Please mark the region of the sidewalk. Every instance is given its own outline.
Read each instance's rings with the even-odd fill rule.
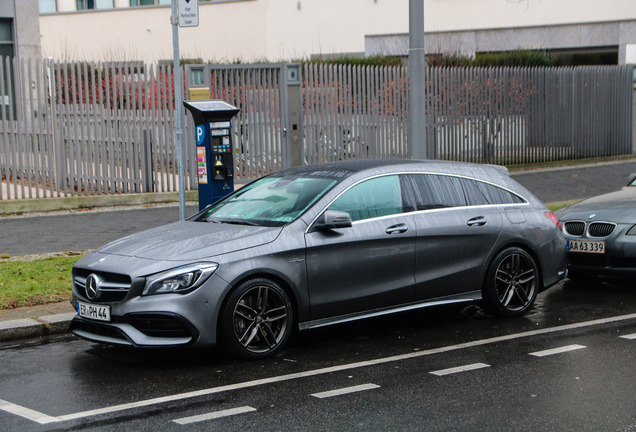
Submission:
[[[44,336],[54,334],[67,333],[70,322],[76,313],[69,301],[62,302],[30,307],[24,307],[6,310],[0,310],[0,342],[4,341]]]
[[[37,249],[38,243],[24,237],[28,235],[35,239],[43,239],[52,248],[83,245],[76,250],[100,246],[87,244],[87,240],[81,237],[83,231],[90,230],[90,225],[81,225],[77,218],[88,219],[93,226],[101,227],[118,238],[126,234],[121,226],[133,232],[157,224],[168,223],[178,212],[172,208],[167,215],[162,215],[165,210],[148,203],[125,202],[126,196],[118,197],[118,204],[133,206],[137,211],[114,208],[77,211],[53,211],[36,215],[2,216],[0,211],[0,239],[8,244],[20,244],[25,247]],[[551,167],[533,167],[511,170],[511,176],[546,203],[567,203],[619,189],[626,184],[628,175],[636,172],[636,157],[593,163]],[[0,342],[19,339],[39,337],[67,332],[70,321],[76,313],[68,301],[45,305],[0,311]],[[20,212],[37,211],[42,212],[48,203],[44,200],[25,200],[20,203]],[[25,255],[30,253],[55,252],[60,250],[45,251],[28,249],[14,255]],[[118,230],[108,225],[108,220],[116,220]],[[71,236],[76,243],[63,242]],[[190,204],[189,211],[196,211],[196,207]],[[126,227],[126,220],[130,219],[134,222]],[[140,196],[133,196],[129,199],[139,200]],[[31,209],[25,201],[32,201]],[[108,201],[106,205],[114,205]],[[0,244],[0,254],[3,248]]]

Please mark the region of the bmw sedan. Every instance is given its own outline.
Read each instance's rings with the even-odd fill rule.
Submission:
[[[582,280],[591,276],[602,275],[611,275],[632,276],[636,275],[636,175],[633,175],[628,185],[618,191],[591,198],[564,209],[559,210],[557,214],[563,225],[564,232],[567,242],[567,252],[569,260],[569,278]]]
[[[519,316],[531,309],[538,293],[563,278],[566,271],[565,241],[557,218],[501,167],[433,161],[394,160],[390,161],[356,161],[291,168],[256,180],[186,220],[125,237],[100,248],[78,261],[74,268],[72,303],[79,312],[70,325],[74,334],[92,341],[141,347],[208,346],[219,344],[224,350],[245,358],[260,358],[274,354],[284,346],[292,332],[430,306],[481,302],[488,311],[497,316]]]

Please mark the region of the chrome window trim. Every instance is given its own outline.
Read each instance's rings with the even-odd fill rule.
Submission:
[[[433,172],[407,171],[395,172],[377,174],[357,181],[352,184],[342,191],[327,204],[309,224],[304,234],[307,234],[311,231],[316,222],[333,203],[343,194],[355,186],[363,182],[377,178],[389,176],[412,175],[438,175],[476,181],[490,185],[511,193],[525,202],[521,203],[497,204],[489,204],[473,205],[450,207],[434,209],[416,210],[405,213],[400,213],[378,217],[352,222],[352,226],[364,222],[371,221],[393,217],[400,215],[407,215],[444,211],[451,211],[457,209],[463,209],[490,208],[525,207],[529,206],[529,201],[520,194],[505,187],[485,180],[457,174]]]

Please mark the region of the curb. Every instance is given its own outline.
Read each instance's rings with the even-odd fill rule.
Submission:
[[[0,342],[21,339],[31,338],[50,335],[66,333],[69,331],[70,322],[77,315],[73,312],[58,314],[41,316],[35,319],[31,318],[27,318],[4,321],[0,321]]]

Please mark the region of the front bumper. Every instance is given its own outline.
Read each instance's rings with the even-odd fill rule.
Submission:
[[[577,252],[568,252],[569,269],[573,272],[579,272],[603,275],[619,275],[632,276],[636,275],[636,236],[624,234],[632,225],[619,226],[615,234],[606,239],[590,238],[580,238],[565,236],[569,240],[603,240],[605,243],[605,253],[600,254]]]
[[[173,347],[190,345],[197,346],[215,346],[217,337],[217,325],[222,295],[228,287],[227,283],[213,274],[201,287],[187,294],[164,294],[141,296],[139,290],[133,287],[123,300],[114,302],[92,301],[81,295],[82,291],[75,288],[71,302],[77,311],[78,301],[95,304],[110,306],[110,322],[77,316],[71,321],[70,329],[74,334],[82,338],[96,342],[137,347]]]
[[[130,314],[123,317],[116,317],[119,322],[102,322],[78,316],[73,319],[70,326],[71,331],[78,336],[92,341],[120,345],[126,345],[138,347],[163,347],[188,345],[198,340],[199,332],[194,326],[182,317],[174,314],[157,313],[153,314]]]

